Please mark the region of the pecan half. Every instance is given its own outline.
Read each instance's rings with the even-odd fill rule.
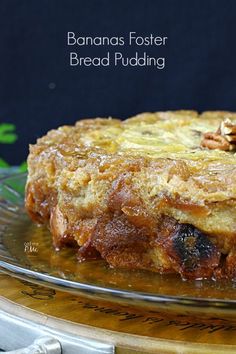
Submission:
[[[234,125],[230,119],[227,119],[221,123],[219,128],[220,130],[220,134],[224,136],[230,143],[236,143],[236,125],[235,123]]]
[[[203,138],[201,144],[202,147],[205,147],[209,149],[218,149],[226,151],[230,150],[230,143],[222,136],[216,133],[212,133],[208,132],[203,134]]]
[[[223,135],[236,135],[236,124],[235,124],[228,118],[229,119],[225,119],[222,123],[221,121],[220,128],[220,133]]]
[[[236,150],[236,124],[235,124],[229,119],[227,119],[222,122],[221,123],[219,127],[215,133],[209,132],[203,134],[203,137],[201,143],[201,147],[202,147],[210,149],[217,149],[225,151],[229,151]]]

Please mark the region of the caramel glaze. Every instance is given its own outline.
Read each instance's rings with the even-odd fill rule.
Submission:
[[[208,236],[190,224],[180,224],[173,218],[163,214],[157,219],[151,216],[145,209],[140,198],[135,194],[129,181],[129,176],[126,172],[113,182],[107,201],[107,211],[95,220],[84,220],[80,222],[80,227],[76,229],[69,225],[57,209],[57,199],[56,194],[43,189],[40,183],[32,185],[28,183],[26,197],[26,206],[31,218],[39,224],[47,222],[52,233],[54,246],[59,249],[64,246],[70,246],[78,249],[78,261],[102,258],[106,260],[111,266],[116,267],[134,269],[145,269],[160,273],[178,273],[185,279],[191,279],[235,277],[236,251],[232,251],[227,257],[221,254],[217,246],[213,244]],[[204,214],[205,210],[187,203],[173,201],[167,198],[163,201],[177,207],[187,209],[192,213]],[[79,247],[75,237],[78,232],[83,234],[83,240],[82,247]],[[35,205],[41,205],[40,211],[35,209]],[[159,266],[158,256],[163,260]],[[58,232],[58,223],[63,223],[60,226],[60,232]],[[64,227],[64,232],[61,231]]]
[[[94,247],[108,263],[115,267],[126,267],[130,269],[147,269],[161,273],[172,272],[180,273],[182,277],[187,279],[208,278],[213,276],[215,270],[219,264],[221,255],[216,246],[210,241],[208,237],[192,226],[187,224],[180,224],[173,218],[163,215],[157,220],[151,217],[145,210],[140,199],[135,194],[129,184],[129,180],[125,176],[114,183],[108,199],[108,205],[109,213],[99,218],[96,226],[91,238],[91,243]],[[160,253],[162,258],[166,259],[166,267],[159,266],[155,256],[152,256],[153,249]]]

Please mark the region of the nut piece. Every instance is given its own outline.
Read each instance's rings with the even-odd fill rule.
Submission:
[[[220,131],[221,135],[236,135],[236,124],[233,124],[231,120],[229,118],[225,119],[222,123],[221,121],[220,127]]]
[[[201,146],[210,149],[217,149],[227,151],[231,150],[230,149],[230,143],[224,138],[226,137],[219,135],[221,134],[207,132],[203,134],[203,139],[201,143]]]
[[[205,147],[209,149],[217,149],[225,151],[229,151],[236,150],[236,124],[235,124],[229,119],[225,119],[227,120],[222,121],[219,127],[215,133],[208,132],[203,134],[203,138],[201,142],[201,147]]]

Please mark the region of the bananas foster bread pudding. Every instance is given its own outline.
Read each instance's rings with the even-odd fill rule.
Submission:
[[[48,225],[51,231],[54,245],[58,250],[65,245],[78,249],[78,261],[102,257],[113,267],[133,269],[143,269],[160,273],[178,273],[185,279],[220,278],[236,279],[236,114],[227,112],[207,112],[200,114],[194,111],[177,111],[171,112],[144,113],[124,121],[116,119],[90,119],[78,121],[74,126],[64,126],[39,139],[35,145],[31,145],[28,160],[28,176],[26,188],[26,208],[33,221]]]

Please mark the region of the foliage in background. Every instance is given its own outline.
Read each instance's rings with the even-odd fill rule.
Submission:
[[[0,143],[10,144],[15,142],[17,140],[17,136],[15,132],[15,127],[13,124],[7,123],[3,123],[1,124],[0,125]]]
[[[0,126],[0,144],[12,144],[17,140],[17,136],[16,131],[15,133],[16,128],[14,124],[6,123],[1,123]],[[11,166],[4,160],[0,157],[0,168],[7,168]],[[18,171],[24,172],[27,170],[27,166],[26,162],[24,162],[19,166]]]

